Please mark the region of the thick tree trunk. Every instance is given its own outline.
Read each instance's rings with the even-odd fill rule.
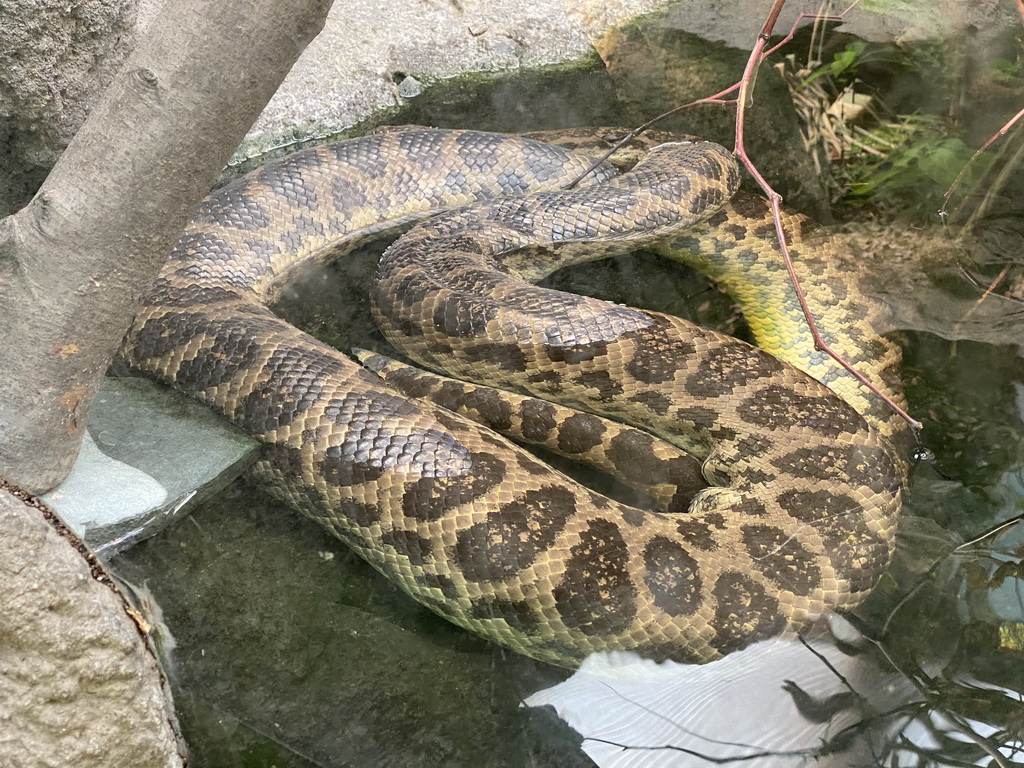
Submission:
[[[164,9],[95,107],[31,203],[0,223],[0,406],[0,477],[35,493],[47,491],[63,479],[77,455],[82,430],[100,380],[144,293],[201,197],[308,42],[320,31],[332,0],[297,0],[288,4],[272,0],[167,0]]]
[[[297,58],[323,25],[331,0],[248,0],[166,0],[163,11],[98,103],[30,205],[0,223],[0,477],[35,493],[51,488],[64,477],[77,454],[86,417],[101,378],[144,293],[181,232],[192,210]],[[42,514],[39,501],[0,482],[0,545],[0,630],[0,722],[14,727],[0,728],[0,765],[138,766],[144,768],[182,766],[168,695],[141,634],[99,564],[68,543],[72,536]]]

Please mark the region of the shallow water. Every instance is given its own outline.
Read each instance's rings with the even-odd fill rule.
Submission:
[[[153,591],[175,645],[166,658],[194,766],[593,766],[580,747],[581,737],[547,709],[522,708],[521,700],[568,677],[568,673],[504,651],[444,622],[403,595],[318,527],[241,483],[176,527],[118,557],[118,574]],[[867,719],[884,732],[855,763],[836,757],[835,765],[986,765],[999,746],[1020,737],[1024,717],[1024,598],[1022,594],[1024,529],[1012,522],[1024,512],[1024,361],[1020,355],[1021,305],[993,297],[980,324],[973,307],[981,295],[951,264],[922,271],[921,262],[890,264],[879,288],[910,330],[899,330],[911,411],[926,422],[921,443],[935,458],[917,464],[896,564],[853,622],[871,639],[865,645],[882,664],[893,697]],[[455,114],[452,94],[439,96],[440,106],[421,102],[398,121],[513,129],[637,121],[638,104],[617,102],[603,73],[595,67],[551,80],[535,76],[467,90],[458,98],[474,119]],[[642,255],[584,267],[552,279],[558,287],[670,312],[742,332],[730,305],[700,277]],[[365,281],[377,254],[371,251],[308,278],[279,308],[286,318],[344,349],[353,345],[386,349],[368,318]],[[644,760],[661,759],[665,765],[700,765],[700,757],[675,749],[632,751]],[[903,758],[891,751],[901,729],[926,746],[906,747]],[[969,325],[981,341],[947,341]],[[748,725],[737,725],[737,742],[757,742]],[[703,125],[688,129],[705,135],[722,129]],[[803,702],[804,720],[819,710]],[[738,724],[743,701],[731,707]],[[638,734],[632,746],[653,745]],[[765,765],[786,765],[779,756]]]

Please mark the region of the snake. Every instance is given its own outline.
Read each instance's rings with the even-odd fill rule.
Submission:
[[[653,147],[631,171],[597,165],[591,148],[468,130],[413,128],[315,146],[279,158],[214,192],[201,203],[156,280],[124,340],[120,355],[128,364],[205,402],[264,444],[252,472],[273,496],[319,523],[422,605],[461,627],[542,662],[573,668],[595,652],[629,650],[657,660],[704,663],[767,637],[797,635],[830,611],[851,611],[871,592],[892,558],[907,473],[905,425],[858,381],[815,347],[780,256],[770,207],[763,197],[736,191],[740,175],[733,155],[712,142],[670,142]],[[695,265],[740,303],[757,346],[668,315],[535,285],[557,268],[641,248]],[[366,365],[295,328],[270,310],[291,276],[412,224],[384,254],[369,292],[375,319],[386,337],[411,362],[437,371],[430,374],[370,353],[359,353]],[[897,403],[902,403],[899,348],[873,330],[878,310],[861,290],[843,245],[796,213],[782,219],[793,262],[827,342]],[[656,503],[648,510],[605,497],[554,469],[507,435],[620,470],[620,477],[650,491]]]

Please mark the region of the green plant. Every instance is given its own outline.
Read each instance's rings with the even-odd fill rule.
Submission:
[[[1019,58],[1012,61],[1005,59],[996,59],[992,64],[989,76],[993,82],[1003,83],[1009,83],[1020,78],[1022,74],[1022,68],[1024,64]]]
[[[935,116],[916,114],[880,123],[871,130],[858,130],[857,142],[851,145],[839,172],[841,180],[848,191],[846,197],[849,202],[859,204],[897,199],[914,207],[932,206],[940,200],[944,192],[972,155],[972,151],[961,139],[949,136],[941,119]],[[982,157],[971,170],[972,178],[980,178],[988,169],[992,159]]]
[[[843,84],[853,79],[859,66],[863,64],[866,59],[865,54],[868,49],[868,43],[861,41],[856,41],[849,44],[839,53],[834,54],[832,62],[818,66],[799,86],[803,88],[809,85],[819,78],[826,75]]]

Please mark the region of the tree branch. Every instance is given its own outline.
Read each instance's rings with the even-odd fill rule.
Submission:
[[[62,481],[76,457],[87,414],[100,381],[143,295],[197,204],[304,48],[322,27],[332,0],[298,0],[292,4],[267,0],[168,0],[159,16],[98,103],[29,206],[0,222],[0,315],[4,336],[0,359],[0,476],[37,494]]]

